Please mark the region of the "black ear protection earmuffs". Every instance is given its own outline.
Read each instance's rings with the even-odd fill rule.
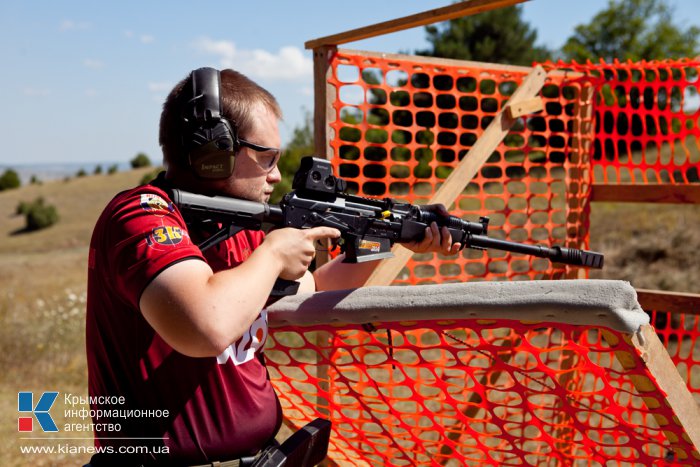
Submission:
[[[220,72],[212,68],[199,68],[191,73],[192,89],[192,98],[187,102],[182,117],[184,122],[183,143],[188,163],[196,175],[202,178],[213,179],[228,178],[233,172],[236,154],[240,147],[235,122],[229,122],[222,115],[222,110],[220,94]]]

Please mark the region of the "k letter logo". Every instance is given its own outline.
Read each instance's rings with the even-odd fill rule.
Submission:
[[[43,392],[36,405],[33,404],[33,392],[18,392],[18,412],[23,413],[28,413],[33,414],[44,432],[57,432],[58,429],[50,414],[48,413],[58,396],[58,392]],[[31,416],[19,417],[18,422],[18,431],[23,432],[33,432],[33,417]]]

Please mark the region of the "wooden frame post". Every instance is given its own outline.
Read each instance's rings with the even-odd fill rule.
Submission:
[[[334,87],[327,82],[332,72],[330,65],[330,58],[337,52],[337,48],[333,46],[322,46],[314,49],[313,54],[314,76],[314,150],[315,156],[331,160],[333,155],[330,144],[334,136],[329,125],[333,121],[330,117],[334,116],[333,104],[337,96]],[[330,243],[326,241],[325,247],[318,249],[316,257],[316,267],[320,267],[329,261]]]

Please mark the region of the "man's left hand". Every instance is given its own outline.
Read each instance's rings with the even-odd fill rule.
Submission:
[[[436,252],[448,256],[457,254],[462,246],[458,243],[453,243],[451,235],[446,227],[438,227],[436,223],[432,222],[425,230],[425,235],[423,240],[402,244],[407,248],[415,253],[419,253]],[[447,217],[450,215],[444,205],[439,204],[422,206],[422,209],[431,211],[443,217]]]

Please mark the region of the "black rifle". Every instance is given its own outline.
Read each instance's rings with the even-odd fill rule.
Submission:
[[[176,189],[171,190],[172,201],[177,205],[186,221],[208,222],[220,226],[219,231],[198,246],[204,250],[243,229],[260,230],[266,223],[278,227],[310,228],[318,226],[336,227],[341,233],[340,248],[345,254],[344,262],[355,263],[392,257],[391,248],[394,243],[405,243],[422,239],[427,226],[434,221],[439,226],[446,226],[454,240],[464,248],[485,249],[489,248],[546,258],[553,262],[591,268],[602,268],[604,256],[596,252],[556,246],[530,245],[487,237],[489,219],[482,216],[478,222],[469,222],[454,216],[444,217],[415,205],[397,202],[389,198],[373,199],[346,194],[347,181],[334,176],[330,161],[312,157],[304,157],[293,181],[292,191],[284,196],[279,206],[222,196],[210,196],[191,193]]]

